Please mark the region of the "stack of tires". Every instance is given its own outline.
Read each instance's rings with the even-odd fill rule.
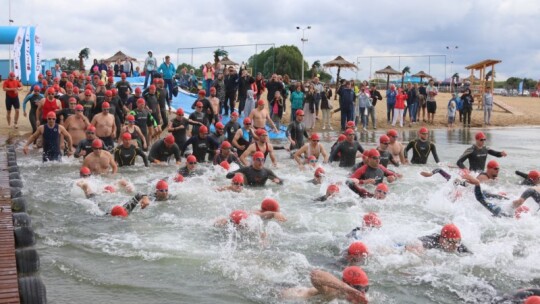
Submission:
[[[47,302],[46,295],[46,288],[38,274],[40,265],[39,255],[34,247],[35,243],[35,235],[31,225],[31,218],[26,212],[27,205],[25,199],[22,194],[23,183],[21,179],[19,169],[16,158],[15,147],[11,145],[7,147],[7,156],[9,176],[9,183],[11,195],[11,207],[13,215],[13,221],[17,268],[20,300],[22,304],[39,304]]]

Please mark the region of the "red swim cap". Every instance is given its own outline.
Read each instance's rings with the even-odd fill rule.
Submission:
[[[41,90],[39,86],[37,85],[36,84],[33,88],[33,91],[37,91],[38,92]]]
[[[75,110],[79,111],[83,111],[84,109],[84,108],[81,104],[77,104],[75,107]]]
[[[103,143],[101,139],[97,138],[92,141],[92,148],[94,148],[98,149],[103,148]]]
[[[316,177],[320,177],[324,176],[325,172],[323,168],[321,167],[319,167],[315,170],[314,175]]]
[[[266,198],[262,201],[261,205],[261,209],[262,211],[266,211],[279,212],[280,207],[279,204],[275,199],[271,198]]]
[[[145,105],[146,102],[145,101],[143,98],[139,98],[138,100],[137,98],[137,105]]]
[[[356,241],[350,245],[348,249],[348,253],[349,257],[366,257],[368,254],[368,250],[367,246],[363,243],[359,241]]]
[[[223,168],[228,171],[230,169],[230,165],[229,162],[228,162],[225,160],[221,162],[220,165]]]
[[[258,158],[264,158],[264,153],[260,151],[258,151],[254,153],[252,157],[254,160]]]
[[[126,119],[128,120],[126,121],[135,121],[135,117],[132,115],[128,115]]]
[[[105,96],[108,97],[112,97],[112,95],[113,95],[111,90],[107,90],[105,93]]]
[[[487,167],[488,169],[499,168],[499,164],[496,160],[492,160],[488,162]]]
[[[533,170],[528,173],[528,178],[534,181],[540,178],[540,172],[536,171],[537,170]]]
[[[155,91],[156,90],[156,86],[152,84],[152,85],[149,86],[149,91]]]
[[[143,90],[139,87],[136,87],[135,89],[135,93],[141,93],[142,91]]]
[[[486,139],[486,135],[482,132],[479,132],[475,134],[475,139],[477,140]]]
[[[105,101],[105,102],[102,103],[102,109],[108,109],[110,108],[110,104],[109,103]]]
[[[263,105],[264,105],[265,101],[264,103],[264,100],[260,99],[261,100],[258,100],[257,104],[258,106]]]
[[[370,149],[367,154],[368,157],[380,157],[380,154],[378,150],[376,149]]]
[[[73,87],[73,83],[68,81],[66,84],[66,87],[71,87],[72,88]]]
[[[320,136],[316,133],[312,133],[310,137],[310,140],[320,140]]]
[[[126,132],[122,134],[122,139],[125,140],[131,140],[132,138],[131,134],[127,132]]]
[[[99,80],[98,82],[98,86],[104,86],[105,85],[104,82],[105,81]]]
[[[200,126],[199,129],[199,134],[208,134],[208,128],[204,125],[202,126]]]
[[[380,136],[379,141],[381,143],[388,143],[390,142],[390,138],[386,135],[384,135],[384,134]]]
[[[104,190],[109,193],[114,193],[116,192],[116,188],[115,187],[111,185],[108,185],[104,187]]]
[[[264,135],[267,134],[267,131],[263,129],[257,129],[256,132],[255,132],[258,137],[259,135],[259,137]]]
[[[218,129],[224,129],[224,127],[223,123],[219,122],[218,121],[215,125],[215,128]]]
[[[231,115],[231,117],[238,117],[239,116],[237,112],[232,112]]]
[[[124,79],[125,79],[127,75],[125,74],[127,73],[121,73],[121,78]]]
[[[357,266],[350,266],[346,268],[345,268],[343,272],[342,278],[343,282],[347,283],[347,284],[352,286],[357,285],[365,286],[369,285],[369,280],[366,273],[359,267]]]
[[[111,216],[115,216],[126,217],[128,216],[128,212],[123,206],[117,205],[111,209]]]
[[[178,108],[176,112],[176,115],[181,116],[185,115],[184,114],[184,110],[182,108]]]
[[[244,179],[243,174],[239,173],[236,173],[232,179],[233,184],[234,183],[237,183],[244,184]]]
[[[344,133],[345,135],[349,135],[354,134],[354,130],[352,129],[346,129]]]
[[[114,77],[108,77],[108,79],[107,79],[109,83],[113,83],[114,81]]]
[[[230,213],[229,217],[231,221],[237,225],[240,225],[242,221],[248,218],[248,214],[246,211],[242,210],[234,210],[234,211]]]
[[[318,159],[313,155],[312,155],[308,157],[308,161],[310,162],[314,160],[316,161]]]
[[[337,140],[339,142],[341,142],[345,140],[346,139],[346,135],[342,134],[340,134]]]
[[[54,111],[50,111],[47,115],[47,118],[52,118],[56,119],[56,115]]]
[[[249,117],[246,117],[245,119],[244,117],[243,124],[251,124],[252,122],[250,118]]]
[[[201,96],[201,95],[203,96],[207,95],[206,94],[205,90],[199,90],[198,95]]]
[[[167,135],[164,139],[165,144],[169,145],[173,145],[175,142],[174,136],[172,134],[168,134],[170,135]]]
[[[304,115],[304,111],[300,109],[296,110],[296,111],[295,115],[298,116]]]
[[[47,89],[47,93],[50,94],[55,94],[56,92],[54,88],[52,87],[51,87]]]
[[[347,121],[346,126],[346,128],[354,128],[355,126],[355,122],[353,121]]]
[[[199,101],[197,102],[196,103],[196,107],[203,107],[203,103]]]
[[[89,125],[86,130],[88,132],[95,132],[96,130],[95,126],[91,125]]]
[[[197,158],[192,154],[188,156],[187,155],[186,161],[189,163],[193,162],[197,162]]]
[[[86,176],[91,174],[91,172],[89,168],[85,166],[83,166],[82,168],[81,166],[80,172],[80,176]]]
[[[531,296],[527,298],[524,302],[524,304],[540,304],[540,296]]]
[[[458,227],[453,224],[447,224],[442,228],[441,233],[441,237],[446,238],[461,238],[461,234],[459,229],[458,228]]]
[[[178,174],[174,177],[174,181],[177,182],[182,182],[184,181],[184,177],[180,174]]]
[[[420,128],[418,132],[421,133],[428,133],[428,129],[425,127],[421,127],[423,128]]]
[[[210,92],[216,92],[216,88],[215,87],[211,87],[210,90]]]
[[[340,190],[338,185],[334,184],[332,184],[328,186],[326,192],[327,195],[330,195],[334,194],[339,193]]]
[[[230,149],[232,147],[230,143],[228,143],[230,142],[226,140],[224,141],[223,141],[221,145],[221,149]]]
[[[369,212],[363,216],[363,220],[364,226],[369,227],[381,228],[382,224],[378,216],[375,212]]]
[[[168,189],[168,183],[164,180],[159,180],[156,185],[156,190],[163,190]]]
[[[383,192],[387,193],[389,192],[389,188],[388,187],[385,183],[381,183],[377,185],[376,190],[383,191]]]

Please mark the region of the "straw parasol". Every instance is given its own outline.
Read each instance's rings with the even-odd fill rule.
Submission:
[[[111,57],[104,60],[104,61],[108,63],[109,62],[115,62],[119,59],[123,61],[125,58],[129,58],[132,60],[136,61],[136,59],[123,53],[122,51],[118,51]]]
[[[341,68],[345,68],[358,69],[358,67],[354,64],[346,60],[341,56],[337,56],[334,60],[327,62],[323,64],[323,67],[328,68],[332,67],[336,67],[338,68],[337,73],[336,84],[338,84],[340,79],[340,72]],[[338,94],[336,94],[335,99],[337,95]]]
[[[218,62],[225,66],[230,65],[236,66],[239,64],[231,60],[226,56],[224,57]]]
[[[420,82],[423,82],[423,78],[433,78],[432,76],[428,74],[423,71],[419,71],[419,72],[411,76],[415,77],[419,77],[420,78]]]
[[[389,81],[390,75],[401,75],[402,73],[396,70],[394,70],[390,65],[385,68],[377,71],[374,73],[379,74],[383,74],[387,76],[387,90],[389,86]]]

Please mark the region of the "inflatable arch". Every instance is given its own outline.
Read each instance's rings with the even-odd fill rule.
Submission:
[[[18,78],[24,83],[33,83],[37,81],[38,74],[41,73],[42,57],[42,43],[40,35],[35,26],[0,26],[0,44],[5,45],[13,45],[11,57],[13,61],[12,68]]]

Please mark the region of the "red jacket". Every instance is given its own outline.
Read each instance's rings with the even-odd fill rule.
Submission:
[[[403,92],[400,92],[396,97],[396,102],[394,108],[397,109],[404,109],[405,107],[405,102],[407,99],[407,94]]]

